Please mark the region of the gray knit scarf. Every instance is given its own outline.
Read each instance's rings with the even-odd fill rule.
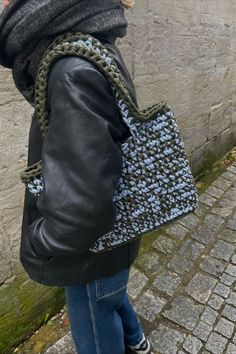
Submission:
[[[86,33],[104,36],[109,38],[124,37],[127,31],[127,22],[124,16],[124,8],[119,0],[15,0],[11,0],[10,5],[5,8],[0,17],[0,64],[8,68],[11,68],[14,81],[17,88],[30,104],[34,107],[34,85],[38,67],[41,59],[48,45],[61,33],[80,31]]]

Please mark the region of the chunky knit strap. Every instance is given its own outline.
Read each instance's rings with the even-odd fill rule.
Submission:
[[[122,99],[125,103],[134,120],[139,121],[144,121],[155,118],[158,112],[167,111],[170,109],[166,102],[162,101],[143,110],[139,109],[130,96],[129,92],[114,59],[110,57],[108,51],[99,40],[90,35],[79,32],[74,33],[69,33],[58,36],[47,49],[40,63],[35,84],[35,114],[38,120],[42,136],[45,137],[47,133],[49,124],[49,117],[47,97],[47,87],[50,70],[54,62],[60,57],[71,55],[83,57],[95,64],[98,68],[107,78],[111,85],[116,101]],[[21,179],[23,183],[30,182],[31,178],[34,177],[40,176],[42,165],[42,160],[24,169],[20,174]]]

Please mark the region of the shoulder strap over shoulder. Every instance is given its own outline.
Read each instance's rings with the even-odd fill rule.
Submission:
[[[74,33],[67,33],[59,36],[50,44],[41,60],[38,70],[35,85],[35,111],[34,113],[39,123],[43,138],[47,134],[49,122],[48,104],[47,101],[47,87],[50,70],[54,62],[60,57],[70,55],[83,57],[95,64],[98,68],[106,77],[110,83],[117,103],[121,100],[125,103],[133,119],[139,121],[144,121],[155,118],[158,112],[162,112],[170,109],[166,102],[162,101],[143,110],[140,110],[133,101],[129,94],[129,92],[114,59],[110,56],[108,51],[99,40],[90,35],[79,32]],[[29,183],[35,177],[40,177],[42,166],[42,162],[41,160],[36,163],[27,167],[20,173],[20,177],[23,183]]]

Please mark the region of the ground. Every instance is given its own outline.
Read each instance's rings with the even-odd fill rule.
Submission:
[[[145,332],[151,343],[155,353],[166,354],[236,354],[236,348],[236,216],[236,161],[232,160],[222,169],[213,170],[197,182],[200,194],[198,209],[156,232],[144,237],[140,253],[131,270],[128,286],[128,293],[143,326]],[[53,345],[47,346],[46,354],[70,354],[75,353],[70,333],[67,333]],[[15,353],[28,353],[28,350],[18,349]],[[62,318],[66,319],[66,312],[64,308]],[[44,327],[51,324],[50,320]]]

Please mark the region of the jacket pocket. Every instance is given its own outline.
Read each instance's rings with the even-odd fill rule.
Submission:
[[[122,291],[126,290],[129,277],[130,268],[126,268],[113,276],[101,278],[102,279],[95,280],[96,298],[98,300],[99,300],[106,297],[111,296],[121,291]]]

